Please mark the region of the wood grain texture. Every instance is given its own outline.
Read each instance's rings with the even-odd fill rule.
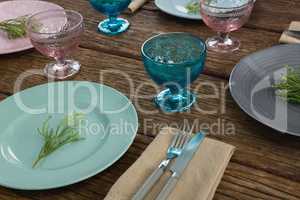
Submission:
[[[238,108],[229,94],[227,90],[217,99],[207,100],[206,95],[211,93],[210,89],[205,87],[201,87],[197,91],[195,87],[204,82],[216,84],[220,87],[227,84],[226,80],[210,76],[203,75],[194,83],[192,88],[200,95],[198,103],[199,107],[206,110],[217,109],[215,114],[206,114],[199,112],[194,109],[188,113],[166,115],[158,112],[152,103],[150,97],[142,98],[140,95],[155,94],[155,89],[146,87],[141,89],[140,94],[132,95],[128,87],[127,80],[123,77],[116,74],[107,74],[101,82],[113,87],[121,91],[129,97],[138,109],[140,125],[139,131],[140,135],[125,157],[112,167],[114,170],[107,178],[104,172],[95,177],[84,182],[84,186],[80,183],[70,187],[71,191],[65,192],[65,189],[59,189],[57,193],[50,192],[49,197],[61,199],[65,195],[74,196],[73,191],[81,194],[79,199],[90,198],[96,196],[103,197],[117,178],[133,163],[152,140],[152,137],[158,132],[161,125],[171,125],[183,123],[183,119],[187,120],[191,125],[195,120],[211,125],[221,120],[226,124],[230,123],[235,125],[236,133],[232,135],[210,135],[212,137],[236,146],[237,150],[231,161],[250,170],[270,175],[270,177],[260,177],[256,181],[263,181],[268,180],[265,184],[267,188],[272,188],[274,185],[271,178],[275,178],[289,182],[293,184],[288,192],[284,189],[280,194],[287,199],[290,197],[290,193],[297,194],[298,190],[296,187],[300,180],[300,175],[299,170],[300,164],[299,160],[300,152],[299,154],[300,139],[291,136],[283,135],[258,123],[251,119]],[[144,83],[152,83],[143,69],[142,61],[129,58],[112,55],[94,50],[80,48],[77,56],[83,66],[82,71],[74,78],[77,80],[87,80],[96,82],[100,82],[99,76],[105,70],[115,70],[126,69],[127,74],[133,79],[134,90]],[[40,55],[33,51],[10,60],[10,56],[0,60],[0,73],[4,75],[0,82],[0,90],[8,94],[13,94],[13,85],[18,75],[30,69],[39,69],[49,60]],[[23,89],[39,84],[45,83],[47,80],[43,76],[33,75],[22,84]],[[245,188],[256,184],[247,179],[240,182],[247,185],[241,185],[229,194],[217,194],[220,195],[234,196],[239,188],[244,188],[246,194],[250,193],[252,190]],[[44,196],[45,192],[32,193],[25,192],[20,195],[32,195],[38,199]],[[273,190],[258,192],[259,197],[266,197],[266,195],[272,195]],[[152,114],[144,114],[141,110],[148,110],[157,111]],[[231,178],[231,182],[226,181],[225,187],[233,187]],[[222,102],[225,102],[225,114],[221,113],[222,107]],[[250,197],[240,194],[241,199],[249,199]],[[90,185],[100,185],[102,189],[97,189]],[[242,172],[247,177],[247,169]],[[267,194],[259,194],[263,192],[267,192]],[[80,190],[81,186],[85,189]],[[253,199],[258,196],[252,196]],[[227,173],[233,173],[233,171]]]
[[[291,19],[299,19],[300,0],[294,0],[257,0],[256,6],[251,19],[244,28],[233,34],[242,40],[242,49],[234,54],[225,55],[209,52],[206,67],[205,75],[201,75],[198,80],[193,83],[192,88],[199,96],[198,102],[190,112],[177,114],[163,114],[155,108],[151,101],[152,96],[156,93],[153,83],[145,73],[140,56],[140,47],[145,39],[160,32],[181,31],[190,32],[203,38],[215,34],[200,21],[190,21],[176,18],[162,13],[155,8],[152,1],[133,16],[125,12],[124,16],[133,24],[127,33],[114,37],[104,36],[96,32],[97,22],[104,17],[90,7],[87,0],[59,0],[50,0],[61,5],[66,8],[80,11],[85,17],[86,30],[81,43],[81,48],[73,55],[83,64],[80,73],[73,79],[99,82],[118,89],[130,98],[138,110],[140,127],[134,143],[123,157],[112,166],[103,172],[83,182],[59,189],[43,191],[19,191],[0,187],[0,200],[53,200],[78,200],[103,199],[112,185],[139,156],[151,142],[162,126],[173,126],[183,124],[185,119],[190,125],[194,123],[206,124],[211,127],[219,123],[224,126],[233,125],[235,129],[234,135],[212,128],[210,137],[235,145],[237,149],[227,169],[215,196],[214,200],[254,200],[258,199],[271,200],[300,200],[300,138],[281,134],[255,121],[240,110],[230,95],[227,88],[227,79],[234,65],[243,57],[255,51],[269,47],[277,43],[280,33],[288,24]],[[33,50],[0,57],[0,101],[14,93],[14,84],[21,73],[33,73],[27,70],[40,70],[50,60]],[[21,85],[23,89],[48,82],[46,78],[40,75],[31,75]],[[203,85],[203,83],[214,84],[220,93],[217,98],[212,98],[207,95],[213,94],[212,88]],[[132,79],[133,91],[129,90],[129,81],[121,74],[122,70]],[[211,115],[199,110],[216,110]],[[143,110],[152,111],[152,114],[146,114]],[[106,73],[106,70],[114,70],[114,73]],[[195,131],[200,129],[196,126]],[[103,79],[99,78],[103,75]]]
[[[201,21],[197,21],[181,19],[160,12],[156,12],[145,10],[140,11],[132,15],[127,13],[123,16],[131,22],[131,27],[126,34],[115,37],[108,37],[98,33],[97,30],[97,24],[104,16],[95,10],[88,4],[86,0],[77,0],[75,5],[71,0],[66,0],[62,1],[58,0],[51,0],[54,2],[66,8],[81,11],[85,17],[86,31],[81,44],[82,47],[106,52],[112,54],[124,56],[137,59],[140,59],[140,49],[144,41],[148,38],[159,33],[166,32],[190,32],[204,39],[208,37],[216,34],[211,30]],[[244,28],[232,34],[232,35],[240,39],[242,43],[241,50],[235,53],[225,55],[221,55],[213,52],[209,52],[205,73],[212,75],[223,77],[228,77],[235,64],[243,57],[251,53],[271,46],[278,43],[280,35],[279,33],[272,32],[259,29]]]
[[[290,0],[292,1],[284,0],[257,0],[249,22],[245,26],[245,27],[257,29],[263,29],[272,32],[281,32],[288,27],[291,21],[300,21],[300,12],[299,14],[300,0]],[[151,0],[142,8],[151,11],[155,11],[160,12],[158,8],[154,5],[154,0]]]

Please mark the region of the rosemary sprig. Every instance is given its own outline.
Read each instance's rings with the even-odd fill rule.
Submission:
[[[49,128],[49,122],[51,118],[51,116],[48,117],[43,123],[42,127],[37,129],[40,136],[42,136],[43,140],[44,140],[44,144],[37,158],[33,163],[33,168],[35,168],[40,161],[48,156],[61,147],[67,144],[76,142],[85,139],[80,136],[78,129],[77,131],[80,121],[85,116],[81,113],[74,113],[65,117],[59,124],[55,130],[53,128]]]
[[[187,9],[188,14],[199,14],[200,12],[200,0],[191,0],[190,2],[186,4],[185,8]],[[216,0],[206,0],[206,2],[205,0],[206,4],[211,5],[209,4],[215,3],[218,1]]]
[[[300,104],[300,71],[292,68],[288,66],[286,66],[287,72],[285,76],[284,74],[281,78],[280,82],[274,85],[273,87],[277,90],[276,93],[278,95],[282,97],[288,101],[288,102],[293,103]]]
[[[185,7],[186,8],[188,13],[191,14],[196,14],[200,12],[200,3],[197,1],[193,0],[189,2]]]
[[[9,39],[14,39],[26,36],[26,23],[28,16],[26,15],[14,19],[10,19],[0,22],[0,30],[5,31]]]

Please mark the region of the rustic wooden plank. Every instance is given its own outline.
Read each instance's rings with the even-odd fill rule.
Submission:
[[[106,52],[112,54],[139,59],[141,59],[140,54],[140,48],[146,39],[161,32],[190,32],[204,39],[208,37],[216,34],[207,27],[200,21],[194,21],[181,19],[161,13],[155,13],[151,11],[145,10],[140,11],[133,15],[124,15],[131,23],[130,29],[125,33],[116,37],[110,37],[97,33],[97,24],[104,17],[100,13],[93,9],[91,7],[85,0],[78,0],[76,4],[72,3],[72,0],[66,0],[62,1],[58,0],[50,0],[66,8],[81,11],[85,18],[86,30],[83,38],[81,44],[82,47],[93,49]],[[223,77],[228,77],[234,65],[243,57],[251,53],[271,46],[278,43],[278,41],[280,34],[272,32],[256,29],[242,28],[242,29],[232,34],[241,39],[242,45],[240,51],[230,54],[222,54],[211,52],[210,51],[207,60],[208,64],[205,73]]]
[[[189,113],[175,114],[165,115],[157,110],[152,103],[150,97],[144,98],[131,93],[128,87],[127,80],[123,76],[109,75],[104,78],[103,83],[118,89],[130,97],[138,109],[141,119],[140,132],[151,134],[157,132],[159,127],[153,127],[153,124],[162,124],[171,125],[172,122],[178,122],[183,123],[179,119],[186,119],[191,123],[196,119],[200,119],[204,122],[213,123],[218,123],[217,119],[223,119],[226,123],[231,122],[236,126],[237,134],[246,135],[250,137],[257,137],[255,142],[259,148],[264,148],[269,141],[268,147],[273,152],[274,146],[278,146],[283,140],[292,148],[297,148],[299,140],[288,141],[295,137],[280,135],[274,131],[256,122],[243,113],[236,105],[227,92],[226,96],[216,100],[212,99],[208,101],[200,96],[199,103],[199,107],[207,110],[217,108],[217,114],[209,115],[200,116],[203,114],[198,112],[194,109]],[[99,82],[99,76],[102,71],[108,69],[113,70],[117,70],[121,67],[126,68],[126,71],[133,80],[135,90],[140,84],[145,83],[151,84],[152,82],[145,73],[141,62],[133,59],[129,59],[110,55],[83,49],[80,52],[81,57],[80,59],[83,64],[82,72],[74,79],[81,80],[86,80]],[[32,66],[38,68],[48,61],[35,53],[26,56],[17,58],[13,60],[6,60],[0,61],[1,66],[5,66],[9,64],[9,67],[0,68],[0,72],[4,75],[1,83],[1,91],[13,93],[13,83],[19,74]],[[204,75],[193,84],[194,88],[202,82],[207,82],[215,84],[219,87],[226,85],[226,81]],[[23,87],[28,87],[45,82],[46,78],[39,76],[34,76],[24,83]],[[248,138],[239,138],[227,136],[221,137],[222,139],[231,141],[240,145],[244,144],[246,149],[248,145]],[[141,95],[155,94],[154,88],[141,88]],[[220,101],[225,101],[226,109],[226,115],[220,112],[222,108]],[[141,111],[147,109],[155,112],[151,114],[144,115]],[[200,88],[198,92],[201,94],[210,93],[204,88]],[[299,155],[298,153],[292,153],[291,157]],[[282,155],[288,154],[283,148]],[[257,126],[263,130],[257,132]],[[37,56],[34,59],[30,56]],[[250,147],[249,151],[254,151]],[[22,63],[21,67],[18,63]],[[40,61],[40,64],[35,63]],[[144,120],[151,120],[149,122]]]
[[[300,21],[300,14],[298,9],[300,6],[299,0],[275,0],[277,1],[269,0],[257,0],[253,11],[250,20],[245,24],[245,28],[246,27],[254,29],[259,29],[266,30],[274,32],[281,32],[288,27],[291,21]],[[165,18],[167,15],[161,12],[154,4],[154,0],[151,0],[140,9],[137,13],[142,12],[145,10],[154,12],[153,15],[163,15]],[[80,7],[87,9],[89,5],[88,0],[81,0]],[[50,0],[60,4],[65,7],[71,6],[67,4],[69,3],[63,4],[67,1],[61,2],[55,0]],[[182,20],[179,18],[173,17],[174,20]],[[125,13],[128,14],[128,12]]]
[[[294,1],[286,0],[279,0],[275,1],[271,0],[258,0],[254,9],[252,18],[250,20],[247,27],[255,28],[259,28],[263,29],[276,31],[280,33],[288,27],[291,21],[299,21],[300,19],[299,6],[300,8],[300,1],[298,0],[292,0]]]
[[[300,188],[300,182],[296,182],[280,177],[274,176],[273,174],[258,170],[249,167],[243,166],[234,162],[231,162],[228,167],[223,178],[223,180],[233,183],[239,183],[237,184],[264,194],[268,194],[270,197],[282,199],[287,199],[291,200],[300,198],[300,193],[294,193],[290,188],[295,186]]]
[[[250,28],[261,29],[270,31],[281,32],[287,28],[291,21],[300,21],[300,15],[299,10],[300,4],[299,0],[292,0],[294,1],[288,0],[257,0],[249,22],[244,26]],[[160,12],[158,8],[155,6],[154,1],[149,1],[142,9],[151,11],[155,11]]]
[[[236,131],[235,135],[211,135],[213,137],[237,146],[237,151],[233,158],[233,161],[256,169],[261,170],[296,181],[300,181],[300,171],[298,170],[300,166],[299,158],[300,152],[298,151],[300,142],[299,138],[286,135],[282,135],[271,129],[264,126],[253,120],[241,111],[236,105],[228,92],[218,99],[207,100],[204,95],[210,93],[209,89],[202,87],[197,91],[200,94],[198,104],[201,108],[210,109],[217,108],[217,113],[213,114],[207,114],[199,112],[194,109],[190,112],[178,114],[170,114],[166,115],[158,111],[152,103],[150,97],[144,98],[140,96],[131,94],[126,81],[125,77],[120,77],[115,75],[106,77],[102,82],[117,89],[118,89],[130,97],[138,109],[140,120],[140,127],[139,132],[145,134],[154,134],[158,132],[160,125],[171,125],[182,124],[184,118],[191,124],[195,122],[211,125],[216,124],[220,122],[226,125],[232,123],[235,127]],[[89,50],[81,49],[80,52],[81,57],[79,58],[83,65],[82,72],[74,79],[79,80],[86,80],[99,82],[99,75],[103,70],[108,69],[118,70],[119,69],[125,69],[130,77],[132,77],[135,89],[141,84],[145,82],[151,84],[151,81],[145,73],[141,61],[107,54]],[[21,72],[31,68],[32,66],[37,69],[44,63],[49,61],[36,53],[32,53],[10,60],[5,59],[0,61],[0,66],[10,65],[10,67],[0,67],[0,72],[4,78],[0,82],[0,91],[8,92],[12,93],[12,83]],[[199,83],[206,82],[216,84],[218,88],[227,84],[225,80],[203,75],[193,84],[193,90]],[[33,76],[23,84],[24,88],[45,82],[45,78]],[[141,95],[151,94],[155,94],[154,88],[141,88]],[[143,109],[151,110],[156,112],[149,114],[144,114],[141,110]],[[225,102],[226,113],[222,113],[222,103],[219,102]],[[219,130],[218,134],[222,133]]]
[[[235,135],[211,135],[210,137],[235,145],[237,149],[219,187],[214,199],[220,200],[235,199],[240,200],[267,199],[299,199],[300,167],[299,152],[300,142],[299,138],[283,135],[254,121],[240,110],[227,92],[217,99],[206,99],[204,95],[211,92],[209,88],[201,87],[197,92],[201,94],[198,105],[205,110],[217,108],[217,112],[210,115],[198,112],[194,108],[190,113],[174,114],[166,115],[160,112],[145,115],[140,109],[158,111],[153,105],[149,96],[143,97],[131,93],[124,77],[114,74],[106,76],[102,82],[121,91],[131,98],[139,109],[140,125],[139,134],[134,143],[124,157],[111,167],[95,177],[74,185],[56,190],[33,192],[17,191],[0,187],[0,199],[10,200],[17,199],[103,199],[108,190],[119,177],[139,156],[150,142],[159,129],[158,124],[171,125],[181,124],[185,118],[191,125],[196,120],[210,125],[217,123],[219,119],[226,124],[233,123],[236,130]],[[100,82],[99,76],[103,70],[111,69],[126,71],[133,80],[135,90],[142,83],[152,84],[143,69],[139,54],[139,49],[143,41],[150,36],[158,32],[177,31],[188,31],[205,38],[213,34],[202,22],[193,22],[165,15],[146,6],[144,10],[132,16],[126,15],[132,23],[131,29],[121,36],[110,38],[97,33],[96,27],[100,14],[90,8],[87,1],[79,0],[75,2],[68,0],[61,1],[53,0],[65,7],[81,11],[85,16],[87,29],[81,45],[84,49],[80,49],[77,55],[83,66],[82,70],[75,80],[86,80]],[[280,33],[291,19],[296,19],[299,14],[297,10],[298,1],[279,0],[275,2],[268,0],[258,0],[253,16],[249,23],[235,35],[242,38],[243,45],[240,52],[229,55],[222,55],[209,53],[206,73],[223,77],[228,77],[233,65],[242,57],[250,53],[277,43]],[[0,90],[7,95],[0,95],[0,99],[13,92],[13,84],[19,74],[29,69],[41,69],[49,60],[33,51],[29,51],[0,57]],[[193,89],[202,82],[207,82],[217,84],[220,90],[227,81],[209,76],[202,76],[193,85]],[[41,76],[31,76],[23,85],[23,89],[46,82],[45,78]],[[145,86],[141,90],[140,95],[155,94],[154,88]],[[226,113],[221,112],[223,108],[222,101],[226,106]],[[279,33],[270,32],[271,29]],[[142,134],[152,135],[150,137]],[[288,12],[287,16],[282,16]]]

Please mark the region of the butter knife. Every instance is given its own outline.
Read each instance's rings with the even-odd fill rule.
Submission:
[[[291,37],[293,37],[297,39],[300,39],[300,31],[294,30],[287,30],[283,32],[285,33],[285,34]]]
[[[162,190],[157,197],[156,200],[163,200],[167,199],[167,198],[174,188],[178,180],[184,171],[186,167],[190,161],[193,157],[198,148],[206,136],[202,133],[200,132],[191,138],[191,139],[186,145],[183,150],[181,154],[175,161],[171,166],[169,170],[173,173],[172,174],[168,179],[166,184],[163,188]]]

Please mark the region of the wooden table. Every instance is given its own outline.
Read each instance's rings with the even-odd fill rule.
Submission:
[[[214,114],[204,114],[193,109],[189,112],[181,114],[163,114],[154,107],[149,96],[155,93],[154,89],[145,85],[141,87],[139,95],[131,93],[124,77],[117,74],[105,76],[102,83],[114,87],[130,97],[138,109],[140,125],[136,139],[128,151],[120,160],[103,172],[83,182],[59,189],[33,192],[29,191],[19,191],[0,187],[0,199],[6,200],[25,199],[62,200],[66,199],[83,200],[103,199],[112,185],[141,154],[150,143],[158,132],[159,124],[171,125],[175,122],[179,124],[185,119],[191,124],[196,120],[205,123],[212,124],[220,121],[226,125],[233,124],[235,128],[235,135],[212,134],[210,137],[235,145],[237,149],[216,192],[214,200],[254,200],[258,199],[273,200],[280,200],[284,199],[293,200],[300,199],[300,138],[281,134],[257,122],[245,114],[232,99],[228,90],[224,90],[219,98],[213,99],[208,99],[207,95],[211,93],[211,88],[202,87],[196,91],[201,96],[197,103],[201,108],[208,110],[217,109]],[[127,72],[134,82],[134,88],[137,89],[142,84],[152,83],[144,70],[140,55],[141,44],[149,37],[159,32],[168,32],[181,31],[190,32],[203,38],[216,34],[199,21],[192,21],[176,18],[160,12],[151,1],[135,14],[124,13],[124,16],[132,23],[129,31],[119,36],[113,37],[106,37],[96,32],[97,23],[104,17],[99,13],[92,9],[87,0],[50,0],[68,9],[73,9],[82,13],[85,18],[86,30],[79,49],[75,56],[82,64],[81,72],[73,79],[100,82],[99,76],[101,71],[109,69],[120,70]],[[243,42],[240,51],[227,55],[218,54],[209,52],[206,64],[205,73],[198,78],[193,87],[205,81],[216,84],[219,90],[227,89],[228,78],[233,67],[241,58],[251,53],[277,44],[281,33],[288,25],[291,20],[300,20],[300,0],[257,0],[251,19],[243,28],[233,34]],[[41,69],[49,60],[33,49],[22,53],[0,56],[0,101],[13,94],[13,86],[16,79],[21,73],[29,69]],[[47,82],[46,78],[34,75],[25,81],[22,87],[26,88]],[[140,109],[153,110],[153,114],[143,114]],[[5,117],[5,113],[1,113],[1,117]]]

